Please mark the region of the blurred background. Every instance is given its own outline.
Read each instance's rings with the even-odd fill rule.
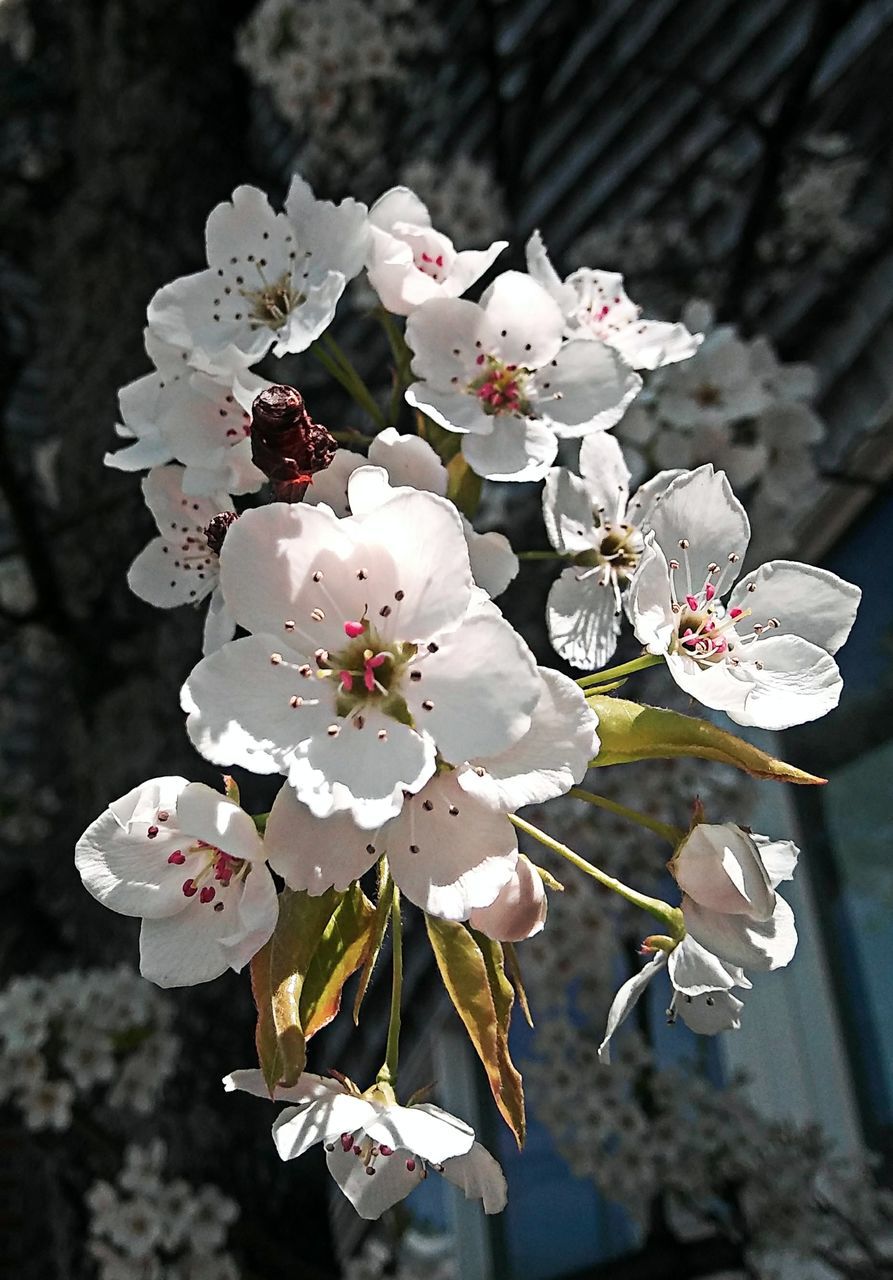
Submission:
[[[433,1280],[893,1277],[893,1019],[893,819],[893,492],[893,150],[890,133],[892,0],[228,0],[0,0],[0,818],[0,1258],[18,1280],[294,1280],[392,1275]],[[399,181],[413,187],[460,248],[511,239],[499,268],[523,267],[523,242],[538,226],[562,275],[581,265],[619,270],[648,316],[686,320],[709,335],[695,359],[656,374],[617,430],[635,475],[711,461],[726,468],[755,525],[755,553],[819,562],[864,587],[861,615],[840,660],[847,688],[833,715],[762,745],[830,779],[828,788],[794,794],[695,761],[604,769],[596,789],[678,823],[699,794],[710,817],[794,837],[804,852],[791,898],[802,938],[796,961],[749,993],[742,1030],[708,1042],[666,1025],[659,983],[606,1071],[594,1056],[612,993],[633,970],[642,923],[565,873],[544,934],[520,950],[537,1031],[513,1027],[533,1123],[524,1156],[513,1150],[409,920],[406,1088],[436,1081],[438,1102],[470,1118],[507,1168],[509,1209],[491,1221],[430,1180],[382,1224],[363,1224],[330,1186],[319,1151],[282,1166],[269,1138],[272,1107],[248,1096],[224,1096],[219,1077],[255,1061],[248,978],[230,974],[205,988],[159,992],[137,976],[137,923],[102,910],[82,889],[71,858],[76,837],[110,800],[158,773],[217,781],[186,744],[177,690],[200,653],[201,623],[191,610],[154,611],[127,592],[126,567],[154,531],[135,479],[101,466],[114,438],[118,389],[151,369],[141,338],[148,298],[172,277],[202,268],[205,217],[240,182],[255,182],[279,202],[295,169],[323,196],[372,199]],[[628,881],[660,890],[663,853],[650,837],[558,801],[533,820]],[[339,1020],[313,1041],[311,1063],[365,1080],[382,1058],[387,965],[356,1031]],[[357,282],[339,309],[334,331],[377,391],[389,388],[387,352],[367,314],[372,296]],[[537,486],[487,487],[481,516],[520,549],[545,548]],[[315,416],[335,429],[373,429],[306,355],[277,368],[305,392]],[[542,609],[555,569],[528,562],[500,604],[548,663]],[[685,709],[662,678],[642,679],[633,694]],[[240,778],[247,806],[268,807],[264,779]]]

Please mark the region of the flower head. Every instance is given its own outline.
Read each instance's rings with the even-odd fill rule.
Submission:
[[[340,521],[328,508],[278,503],[244,513],[229,531],[220,556],[222,596],[236,621],[253,635],[234,641],[198,665],[183,688],[191,739],[209,759],[268,773],[282,772],[317,818],[348,809],[360,825],[372,829],[399,813],[406,793],[415,794],[435,772],[436,760],[460,762],[507,749],[527,731],[541,686],[530,651],[493,605],[481,600],[473,585],[461,523],[453,506],[434,494],[395,489],[388,501]],[[360,471],[348,482],[352,509],[355,490],[366,477]]]
[[[111,804],[78,840],[75,862],[86,888],[99,902],[122,914],[141,917],[140,964],[142,975],[163,987],[190,985],[215,978],[229,967],[239,971],[267,941],[279,916],[276,890],[266,865],[263,844],[252,819],[236,803],[201,783],[189,783],[181,777],[161,777],[145,782]]]
[[[652,654],[664,654],[671,674],[680,687],[706,705],[724,711],[737,723],[778,730],[821,717],[837,704],[843,683],[832,656],[848,636],[862,592],[826,570],[782,560],[771,561],[744,577],[723,604],[722,599],[736,577],[750,538],[749,521],[723,474],[708,464],[673,480],[649,516],[650,534],[626,599],[636,635]]]
[[[545,289],[528,275],[508,271],[497,278],[477,304],[459,299],[436,299],[416,308],[407,321],[406,339],[414,354],[412,369],[419,380],[408,389],[405,398],[445,428],[462,434],[462,454],[475,473],[489,478],[515,481],[542,479],[555,457],[558,437],[575,437],[614,426],[641,387],[641,380],[610,347],[581,340],[563,342],[564,319],[558,306]]]
[[[556,300],[564,317],[569,337],[594,339],[613,347],[633,369],[650,369],[690,359],[697,350],[702,340],[701,334],[691,334],[683,324],[641,319],[641,309],[628,298],[623,287],[623,275],[613,272],[581,267],[562,282],[549,259],[540,233],[535,231],[526,245],[527,270]]]
[[[580,451],[580,477],[562,467],[549,471],[543,493],[543,513],[549,539],[558,551],[574,555],[575,564],[565,569],[550,590],[547,605],[547,620],[552,647],[571,664],[586,669],[605,666],[615,649],[620,630],[623,595],[637,567],[644,545],[643,534],[653,508],[678,471],[661,472],[629,496],[630,474],[619,445],[612,435],[601,433],[584,438]]]
[[[484,274],[507,245],[507,241],[496,241],[486,250],[457,252],[450,238],[432,227],[429,213],[423,202],[407,187],[398,186],[384,193],[369,211],[370,237],[368,271],[369,279],[387,310],[400,315],[409,315],[415,307],[430,299],[459,297]]]
[[[632,1010],[654,975],[666,967],[674,992],[667,1016],[672,1023],[678,1014],[692,1030],[703,1035],[739,1028],[742,1001],[732,994],[732,988],[751,988],[742,966],[769,971],[789,964],[798,941],[790,907],[775,891],[780,881],[792,878],[799,851],[793,843],[751,834],[734,824],[707,824],[698,822],[680,844],[669,866],[683,892],[681,907],[686,932],[680,941],[665,937],[645,939],[642,950],[653,958],[620,988],[612,1004],[599,1057],[608,1062],[611,1037]]]
[[[282,1110],[273,1125],[273,1139],[283,1161],[296,1158],[318,1143],[324,1144],[329,1172],[361,1218],[373,1220],[407,1196],[433,1169],[461,1188],[468,1198],[481,1199],[486,1214],[500,1212],[506,1203],[506,1182],[499,1164],[474,1138],[474,1131],[464,1122],[428,1102],[402,1106],[377,1086],[361,1094],[352,1084],[305,1073],[294,1088],[275,1088],[274,1099],[298,1104]],[[223,1079],[226,1091],[242,1090],[260,1097],[270,1097],[259,1070],[240,1070]]]
[[[365,206],[349,199],[337,205],[315,199],[308,185],[295,175],[288,193],[284,213],[275,213],[262,190],[243,185],[209,214],[206,230],[208,269],[173,281],[155,293],[148,310],[149,323],[161,339],[188,350],[191,365],[211,371],[233,371],[254,364],[273,346],[276,356],[303,350],[328,327],[347,281],[359,272],[365,259],[367,231]]]

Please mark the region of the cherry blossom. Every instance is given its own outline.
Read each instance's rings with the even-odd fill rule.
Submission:
[[[471,919],[477,909],[491,908],[492,927],[518,929],[527,921],[526,937],[545,919],[544,897],[535,893],[528,871],[518,857],[515,829],[505,815],[522,805],[559,796],[581,780],[598,749],[597,720],[574,681],[542,667],[540,694],[527,734],[501,754],[462,763],[457,769],[442,768],[414,795],[407,795],[399,814],[372,831],[360,829],[348,812],[317,819],[286,785],[280,790],[269,815],[264,841],[271,867],[284,878],[289,887],[318,895],[330,888],[345,889],[385,854],[394,880],[406,897],[430,914],[453,920]]]
[[[726,712],[736,723],[778,730],[819,718],[837,705],[843,683],[832,656],[848,637],[858,606],[861,590],[825,570],[784,560],[770,561],[741,579],[724,605],[722,599],[736,577],[750,538],[749,521],[723,474],[709,464],[674,479],[651,512],[645,549],[626,598],[636,635],[650,653],[664,655],[672,677],[680,687],[706,705]]]
[[[118,437],[132,442],[113,453],[106,453],[103,460],[106,466],[125,471],[138,471],[169,462],[174,458],[170,444],[160,430],[160,408],[167,388],[188,375],[187,352],[160,339],[149,327],[144,332],[146,351],[155,366],[154,370],[124,386],[118,392],[119,408],[122,421],[114,426]]]
[[[625,294],[622,274],[580,267],[562,282],[552,265],[539,232],[535,231],[527,242],[526,255],[528,272],[556,299],[564,317],[568,336],[590,338],[607,344],[615,349],[632,368],[650,370],[689,359],[697,351],[703,335],[690,333],[684,324],[641,319],[641,310]]]
[[[433,448],[418,436],[401,435],[393,428],[385,428],[370,442],[367,459],[347,449],[338,449],[330,466],[315,477],[303,500],[313,506],[325,501],[339,516],[352,514],[347,495],[347,484],[351,475],[367,463],[384,470],[388,484],[446,495],[448,480],[447,469]],[[494,531],[478,533],[464,515],[460,514],[474,580],[492,599],[501,594],[518,573],[519,563],[506,536]],[[366,502],[372,498],[375,486],[366,484],[365,488]],[[382,501],[387,494],[387,489],[382,489]]]
[[[140,966],[142,975],[163,987],[191,985],[213,979],[229,968],[239,971],[266,942],[275,927],[278,914],[277,892],[265,861],[264,846],[252,819],[235,802],[203,784],[173,776],[151,779],[112,803],[85,831],[76,847],[76,865],[86,888],[99,902],[122,914],[141,917]]]
[[[435,299],[419,306],[407,319],[406,340],[413,352],[412,371],[419,380],[406,391],[406,400],[446,429],[462,434],[462,454],[475,473],[491,479],[522,481],[542,479],[557,454],[557,437],[573,437],[613,427],[642,386],[641,379],[612,348],[583,339],[563,341],[564,321],[560,308],[546,290],[528,275],[512,271],[500,275],[484,294],[479,304],[459,299]]]
[[[273,385],[245,370],[236,377],[216,377],[198,371],[169,385],[160,400],[159,425],[162,437],[168,442],[174,458],[185,465],[182,484],[186,495],[206,496],[223,491],[232,494],[252,493],[260,489],[265,480],[264,474],[252,463],[250,433],[252,404],[257,394]]]
[[[244,513],[228,532],[220,557],[220,584],[227,609],[251,635],[232,642],[197,665],[183,688],[182,700],[192,741],[214,763],[240,764],[259,773],[283,773],[317,818],[350,809],[357,824],[372,830],[399,813],[406,793],[416,793],[435,772],[437,756],[456,763],[504,751],[526,733],[542,687],[531,653],[496,608],[474,589],[462,527],[454,506],[434,494],[399,489],[385,503],[339,520],[329,508],[277,503]],[[353,510],[364,479],[363,469],[349,480],[348,497]]]
[[[142,482],[143,495],[160,533],[138,555],[128,570],[128,585],[139,598],[157,607],[166,608],[198,603],[211,596],[205,624],[203,652],[208,654],[233,637],[236,623],[227,609],[219,588],[219,559],[208,543],[205,529],[216,514],[234,510],[227,492],[203,499],[185,494],[183,486],[183,467],[165,466],[152,469]]]
[[[547,623],[552,646],[570,664],[585,669],[604,666],[613,655],[620,632],[623,594],[639,562],[644,545],[643,533],[652,509],[679,471],[660,472],[630,497],[629,488],[630,475],[619,444],[611,435],[600,433],[585,438],[580,446],[580,476],[562,467],[550,470],[543,492],[543,512],[548,538],[557,551],[574,556],[574,564],[565,569],[551,588],[547,603]]]
[[[149,302],[148,321],[159,337],[190,352],[190,364],[207,372],[234,371],[256,363],[273,345],[275,355],[305,350],[330,324],[346,284],[364,265],[367,239],[366,206],[348,198],[337,205],[315,199],[308,185],[295,175],[288,192],[284,213],[274,213],[264,192],[245,184],[235,189],[231,200],[218,204],[207,219],[206,236],[208,268],[163,286]]]
[[[273,1099],[297,1104],[281,1111],[273,1125],[273,1139],[282,1160],[297,1158],[319,1142],[324,1145],[329,1172],[361,1218],[372,1221],[406,1197],[433,1169],[462,1189],[468,1199],[480,1199],[486,1214],[501,1212],[508,1198],[505,1178],[497,1161],[475,1139],[474,1131],[464,1121],[427,1102],[401,1106],[377,1086],[361,1094],[352,1084],[305,1073],[293,1088],[275,1087]],[[223,1079],[226,1091],[241,1090],[262,1098],[270,1095],[259,1070],[238,1070]]]
[[[369,210],[370,238],[368,268],[369,280],[387,310],[398,315],[408,315],[423,302],[436,298],[457,298],[485,273],[509,242],[502,240],[496,241],[486,250],[457,251],[449,237],[433,229],[427,208],[415,193],[404,186],[396,186],[382,195]]]
[[[697,823],[679,846],[669,866],[683,892],[681,907],[686,933],[676,945],[668,938],[646,939],[642,951],[653,956],[646,965],[620,988],[611,1006],[599,1058],[610,1061],[610,1039],[638,1001],[652,978],[666,967],[674,992],[668,1014],[672,1022],[678,1014],[695,1033],[712,1034],[740,1027],[741,1001],[731,993],[733,988],[751,988],[742,966],[769,971],[789,964],[798,941],[791,908],[775,891],[780,881],[792,879],[799,851],[790,841],[771,841],[768,837],[749,834],[737,825]]]

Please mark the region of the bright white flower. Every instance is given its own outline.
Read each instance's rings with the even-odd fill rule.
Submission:
[[[641,319],[641,310],[626,295],[621,274],[581,267],[562,282],[551,263],[539,231],[535,231],[526,245],[527,270],[556,300],[565,319],[568,336],[594,339],[612,346],[632,368],[649,370],[688,359],[694,355],[703,339],[701,334],[691,334],[683,324]]]
[[[436,298],[458,298],[485,273],[509,242],[503,240],[494,242],[487,250],[469,250],[457,252],[451,239],[433,228],[427,208],[414,192],[402,185],[391,189],[379,198],[369,211],[370,235],[368,276],[384,307],[393,314],[408,315],[423,302]]]
[[[406,391],[406,399],[446,429],[462,434],[462,452],[470,467],[479,475],[493,479],[522,481],[542,479],[557,454],[557,437],[575,437],[614,426],[642,386],[641,380],[610,347],[581,339],[563,342],[564,318],[552,296],[528,275],[512,271],[500,275],[484,294],[479,304],[459,299],[435,299],[415,309],[407,320],[406,341],[414,353],[412,370],[419,380]]]
[[[639,562],[644,545],[643,534],[652,509],[679,471],[661,472],[629,497],[630,474],[618,443],[611,435],[600,433],[584,438],[580,452],[580,477],[564,468],[553,468],[547,476],[543,494],[544,519],[549,540],[558,552],[575,555],[575,564],[565,569],[550,590],[547,605],[547,621],[551,643],[558,653],[574,666],[589,669],[605,666],[613,654],[620,631],[623,593]]]
[[[226,645],[195,667],[182,692],[191,740],[210,761],[241,765],[259,773],[283,773],[317,818],[350,809],[357,824],[372,830],[399,813],[406,793],[416,793],[434,773],[436,757],[458,762],[503,752],[526,733],[542,687],[532,656],[521,638],[473,585],[462,527],[454,506],[436,495],[400,489],[381,505],[339,521],[329,508],[277,503],[244,513],[229,529],[220,556],[221,589],[227,607],[238,624],[254,634]],[[350,508],[361,509],[359,490],[367,476],[361,471],[349,479]]]
[[[168,442],[173,456],[184,465],[183,488],[187,495],[207,496],[223,491],[232,494],[254,493],[265,483],[265,475],[252,463],[250,438],[251,408],[255,397],[273,384],[245,370],[236,377],[216,377],[197,371],[170,384],[159,399],[159,423],[162,436]]]
[[[173,459],[170,443],[161,433],[160,424],[161,407],[167,390],[178,381],[188,375],[187,352],[165,342],[146,327],[144,334],[146,351],[155,366],[154,370],[121,388],[118,393],[119,407],[122,421],[115,426],[116,434],[132,443],[114,453],[105,453],[104,465],[124,471],[137,471],[169,462]]]
[[[208,371],[237,370],[256,363],[273,345],[276,356],[304,350],[328,327],[347,282],[363,267],[367,244],[366,207],[350,198],[337,205],[315,199],[308,185],[295,175],[287,195],[285,213],[274,213],[264,192],[250,186],[237,187],[231,201],[219,203],[209,216],[206,229],[208,269],[173,281],[156,292],[148,308],[149,323],[162,340],[190,351],[190,364]]]
[[[128,585],[138,597],[157,607],[166,608],[198,603],[211,595],[204,633],[204,653],[212,652],[234,636],[235,624],[225,605],[218,587],[219,569],[218,557],[208,544],[205,529],[216,514],[233,511],[232,501],[225,492],[206,499],[190,496],[183,491],[183,469],[176,466],[155,467],[142,482],[143,495],[159,530],[159,535],[140,552],[128,570]]]
[[[749,346],[731,326],[720,326],[710,332],[692,359],[661,375],[658,394],[661,415],[668,424],[683,431],[719,428],[754,417],[769,405],[772,399],[762,371],[754,365]]]
[[[534,933],[545,918],[544,895],[537,896],[528,871],[518,858],[515,828],[504,815],[525,804],[554,798],[581,780],[598,748],[597,721],[574,682],[556,672],[540,668],[541,689],[528,732],[504,753],[438,772],[414,795],[408,795],[398,815],[372,831],[360,829],[348,812],[321,819],[314,817],[286,785],[273,803],[265,833],[265,844],[271,867],[292,887],[317,896],[331,887],[344,890],[386,853],[395,882],[410,900],[430,914],[453,920],[469,919],[477,908],[490,908],[493,929],[504,927]]]
[[[734,580],[750,539],[750,525],[724,474],[707,465],[674,479],[650,514],[646,546],[626,597],[636,636],[651,653],[664,655],[671,674],[680,687],[707,706],[724,711],[737,723],[778,730],[818,718],[837,706],[843,682],[832,656],[844,642],[854,621],[861,591],[826,570],[782,560],[771,561],[742,578],[724,606],[722,599]]]
[[[318,1143],[324,1144],[329,1171],[359,1216],[372,1221],[411,1193],[432,1168],[465,1191],[466,1198],[481,1199],[486,1214],[501,1212],[506,1202],[506,1181],[498,1163],[475,1139],[473,1131],[465,1122],[427,1102],[404,1107],[386,1100],[376,1088],[363,1095],[334,1080],[305,1073],[294,1088],[276,1088],[274,1098],[299,1104],[282,1110],[273,1125],[273,1139],[282,1160],[294,1159]],[[224,1078],[226,1091],[243,1090],[260,1097],[270,1096],[259,1070],[241,1070]]]
[[[76,865],[86,888],[100,902],[121,914],[141,917],[140,951],[142,975],[163,987],[191,985],[213,979],[230,967],[238,972],[265,943],[275,927],[279,908],[275,886],[266,865],[263,844],[251,817],[234,802],[205,785],[176,777],[161,777],[142,784],[114,803],[84,832],[76,847]]]
[[[749,834],[735,824],[697,824],[679,846],[669,866],[683,892],[681,907],[687,934],[670,952],[652,946],[653,958],[620,988],[612,1004],[599,1054],[601,1061],[610,1061],[610,1040],[658,971],[667,968],[674,994],[668,1011],[671,1021],[678,1014],[693,1031],[706,1035],[740,1027],[741,1001],[731,993],[733,987],[751,988],[742,967],[771,970],[788,965],[795,952],[797,937],[791,908],[775,891],[780,881],[792,879],[799,851],[791,841],[772,841],[764,836]]]
[[[303,501],[313,506],[325,501],[339,516],[360,513],[351,511],[347,494],[348,480],[352,474],[367,463],[384,470],[390,485],[446,495],[448,479],[446,468],[433,448],[418,436],[401,435],[393,428],[386,428],[371,441],[367,458],[346,449],[337,450],[330,466],[315,475]],[[496,532],[478,533],[460,512],[474,581],[492,598],[501,594],[518,573],[519,563],[506,536]],[[367,510],[376,497],[376,482],[363,485],[363,497]],[[387,498],[388,490],[379,484],[382,501]]]

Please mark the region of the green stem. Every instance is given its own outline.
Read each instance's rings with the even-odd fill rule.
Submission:
[[[577,680],[578,685],[585,689],[603,684],[658,664],[664,661],[664,655],[645,654],[640,657],[631,661],[582,677]]]
[[[378,1074],[378,1082],[395,1087],[397,1079],[403,976],[402,924],[400,908],[400,896],[398,886],[392,880],[392,901],[391,910],[392,932],[392,990],[385,1062]]]
[[[516,553],[519,560],[537,561],[546,560],[546,561],[555,560],[572,561],[574,557],[570,554],[553,551],[545,551],[536,550]]]
[[[387,425],[385,417],[362,378],[340,346],[329,334],[324,333],[321,340],[312,344],[310,351],[330,374],[370,416],[380,429]]]
[[[508,814],[509,819],[515,826],[570,862],[585,873],[632,904],[646,911],[659,920],[673,937],[681,938],[684,934],[684,925],[681,911],[662,900],[639,893],[588,862],[572,850],[517,815]]]
[[[669,842],[674,849],[685,836],[685,831],[670,824],[664,823],[645,814],[602,796],[574,786],[568,793],[570,796],[606,810],[650,830]]]
[[[396,323],[392,315],[382,308],[378,308],[375,313],[385,332],[389,343],[398,377],[403,389],[412,383],[412,376],[410,366],[413,354],[407,345],[403,334]]]

